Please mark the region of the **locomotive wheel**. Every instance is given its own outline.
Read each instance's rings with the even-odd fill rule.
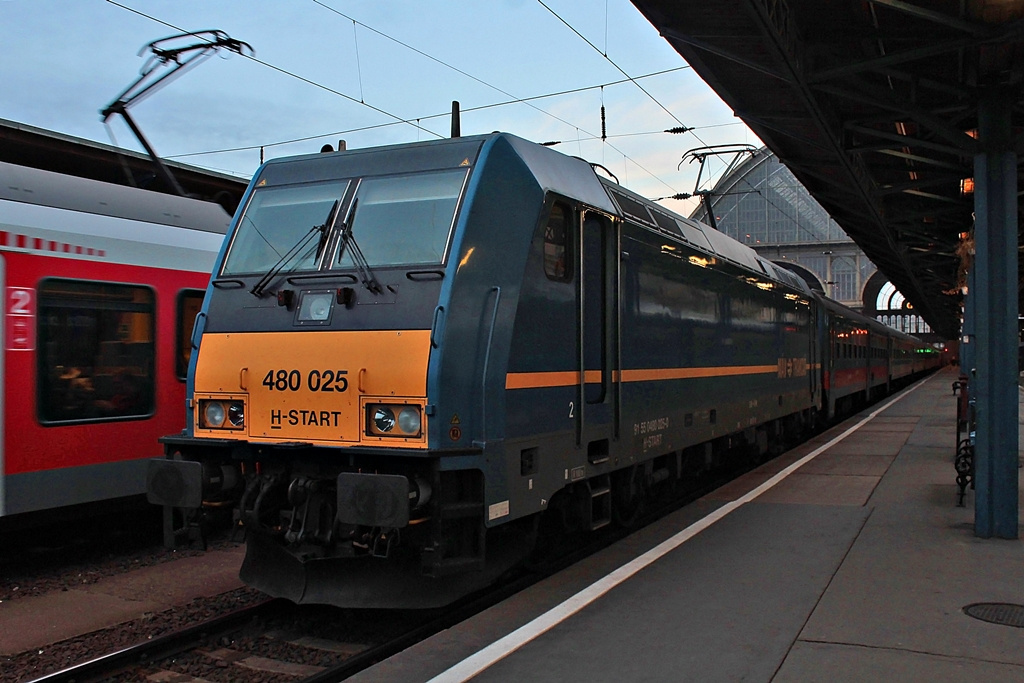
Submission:
[[[543,516],[543,520],[541,524],[542,533],[546,536],[568,537],[582,531],[583,523],[579,509],[582,504],[572,496],[569,489],[562,489],[553,496]]]
[[[630,528],[636,524],[644,507],[644,501],[647,489],[644,481],[643,470],[635,465],[622,471],[615,473],[612,478],[612,519],[615,524],[624,528]]]

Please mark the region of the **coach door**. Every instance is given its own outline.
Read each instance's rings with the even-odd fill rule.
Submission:
[[[579,377],[577,396],[577,445],[587,449],[588,460],[594,465],[608,460],[611,441],[618,436],[619,391],[618,362],[619,319],[618,302],[618,260],[619,246],[618,225],[608,215],[594,211],[583,211],[580,218],[578,314],[579,343],[578,347]]]
[[[3,328],[0,332],[0,337],[5,340],[3,349],[0,353],[0,397],[0,517],[7,514],[5,483],[7,479],[4,445],[6,441],[4,435],[6,428],[6,390],[7,384],[4,362],[7,355],[6,350],[12,347],[12,335],[15,327],[12,323],[12,317],[16,323],[25,322],[31,324],[35,320],[27,319],[22,295],[6,290],[6,264],[5,257],[0,253],[0,290],[5,292],[6,307],[5,316],[0,317]],[[30,335],[34,327],[27,327],[26,333]],[[29,310],[34,312],[34,307]]]
[[[816,306],[811,305],[807,307],[809,317],[807,326],[808,338],[808,373],[810,386],[809,387],[812,399],[816,404],[818,401],[818,394],[820,386],[819,380],[821,375],[821,360],[819,356],[818,343],[820,336],[818,327],[817,312]]]

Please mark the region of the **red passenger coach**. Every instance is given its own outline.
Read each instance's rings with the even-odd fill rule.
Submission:
[[[935,369],[942,364],[943,356],[938,350],[913,337],[865,317],[834,301],[819,296],[823,315],[819,334],[825,362],[822,371],[822,384],[825,391],[826,416],[829,420],[841,413],[847,413],[871,400],[881,398],[921,373]]]
[[[212,265],[231,217],[217,204],[19,166],[0,162],[0,274],[4,303],[0,375],[3,379],[0,403],[0,517],[145,493],[146,459],[158,453],[157,438],[183,428],[185,384],[193,321],[201,306]]]

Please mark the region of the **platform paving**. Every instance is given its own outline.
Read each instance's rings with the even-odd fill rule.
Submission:
[[[350,679],[361,681],[754,681],[790,682],[813,681],[1024,681],[1024,628],[988,623],[965,615],[963,607],[980,601],[1024,605],[1024,541],[977,538],[973,532],[973,492],[968,493],[965,507],[956,507],[954,457],[956,403],[950,389],[956,370],[948,369],[929,378],[866,423],[749,502],[733,502],[759,484],[813,452],[881,407],[877,406],[561,574]],[[729,513],[588,603],[583,600],[605,577],[707,515]]]
[[[29,597],[0,601],[0,655],[13,655],[136,619],[144,615],[186,604],[197,597],[217,595],[242,587],[238,574],[244,552],[243,545],[141,568],[76,588]]]

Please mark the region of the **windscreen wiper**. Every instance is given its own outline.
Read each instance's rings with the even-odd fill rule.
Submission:
[[[352,228],[358,203],[358,197],[353,200],[352,207],[344,224],[338,256],[339,263],[347,247],[351,245],[350,255],[360,274],[362,283],[369,291],[375,294],[381,294],[383,289],[373,274],[370,267],[353,235]]]
[[[336,217],[340,202],[336,199],[324,223],[319,225],[315,225],[296,242],[260,279],[249,291],[258,298],[262,296],[268,284],[281,272],[283,268],[305,249],[315,236],[319,234],[319,238],[316,250],[318,258],[327,242],[331,225]]]
[[[327,218],[323,224],[318,226],[313,227],[320,230],[320,235],[316,251],[316,258],[319,259],[322,254],[323,250],[327,243],[330,233],[330,229],[336,219],[338,211],[340,207],[340,200],[335,200],[329,213]]]

